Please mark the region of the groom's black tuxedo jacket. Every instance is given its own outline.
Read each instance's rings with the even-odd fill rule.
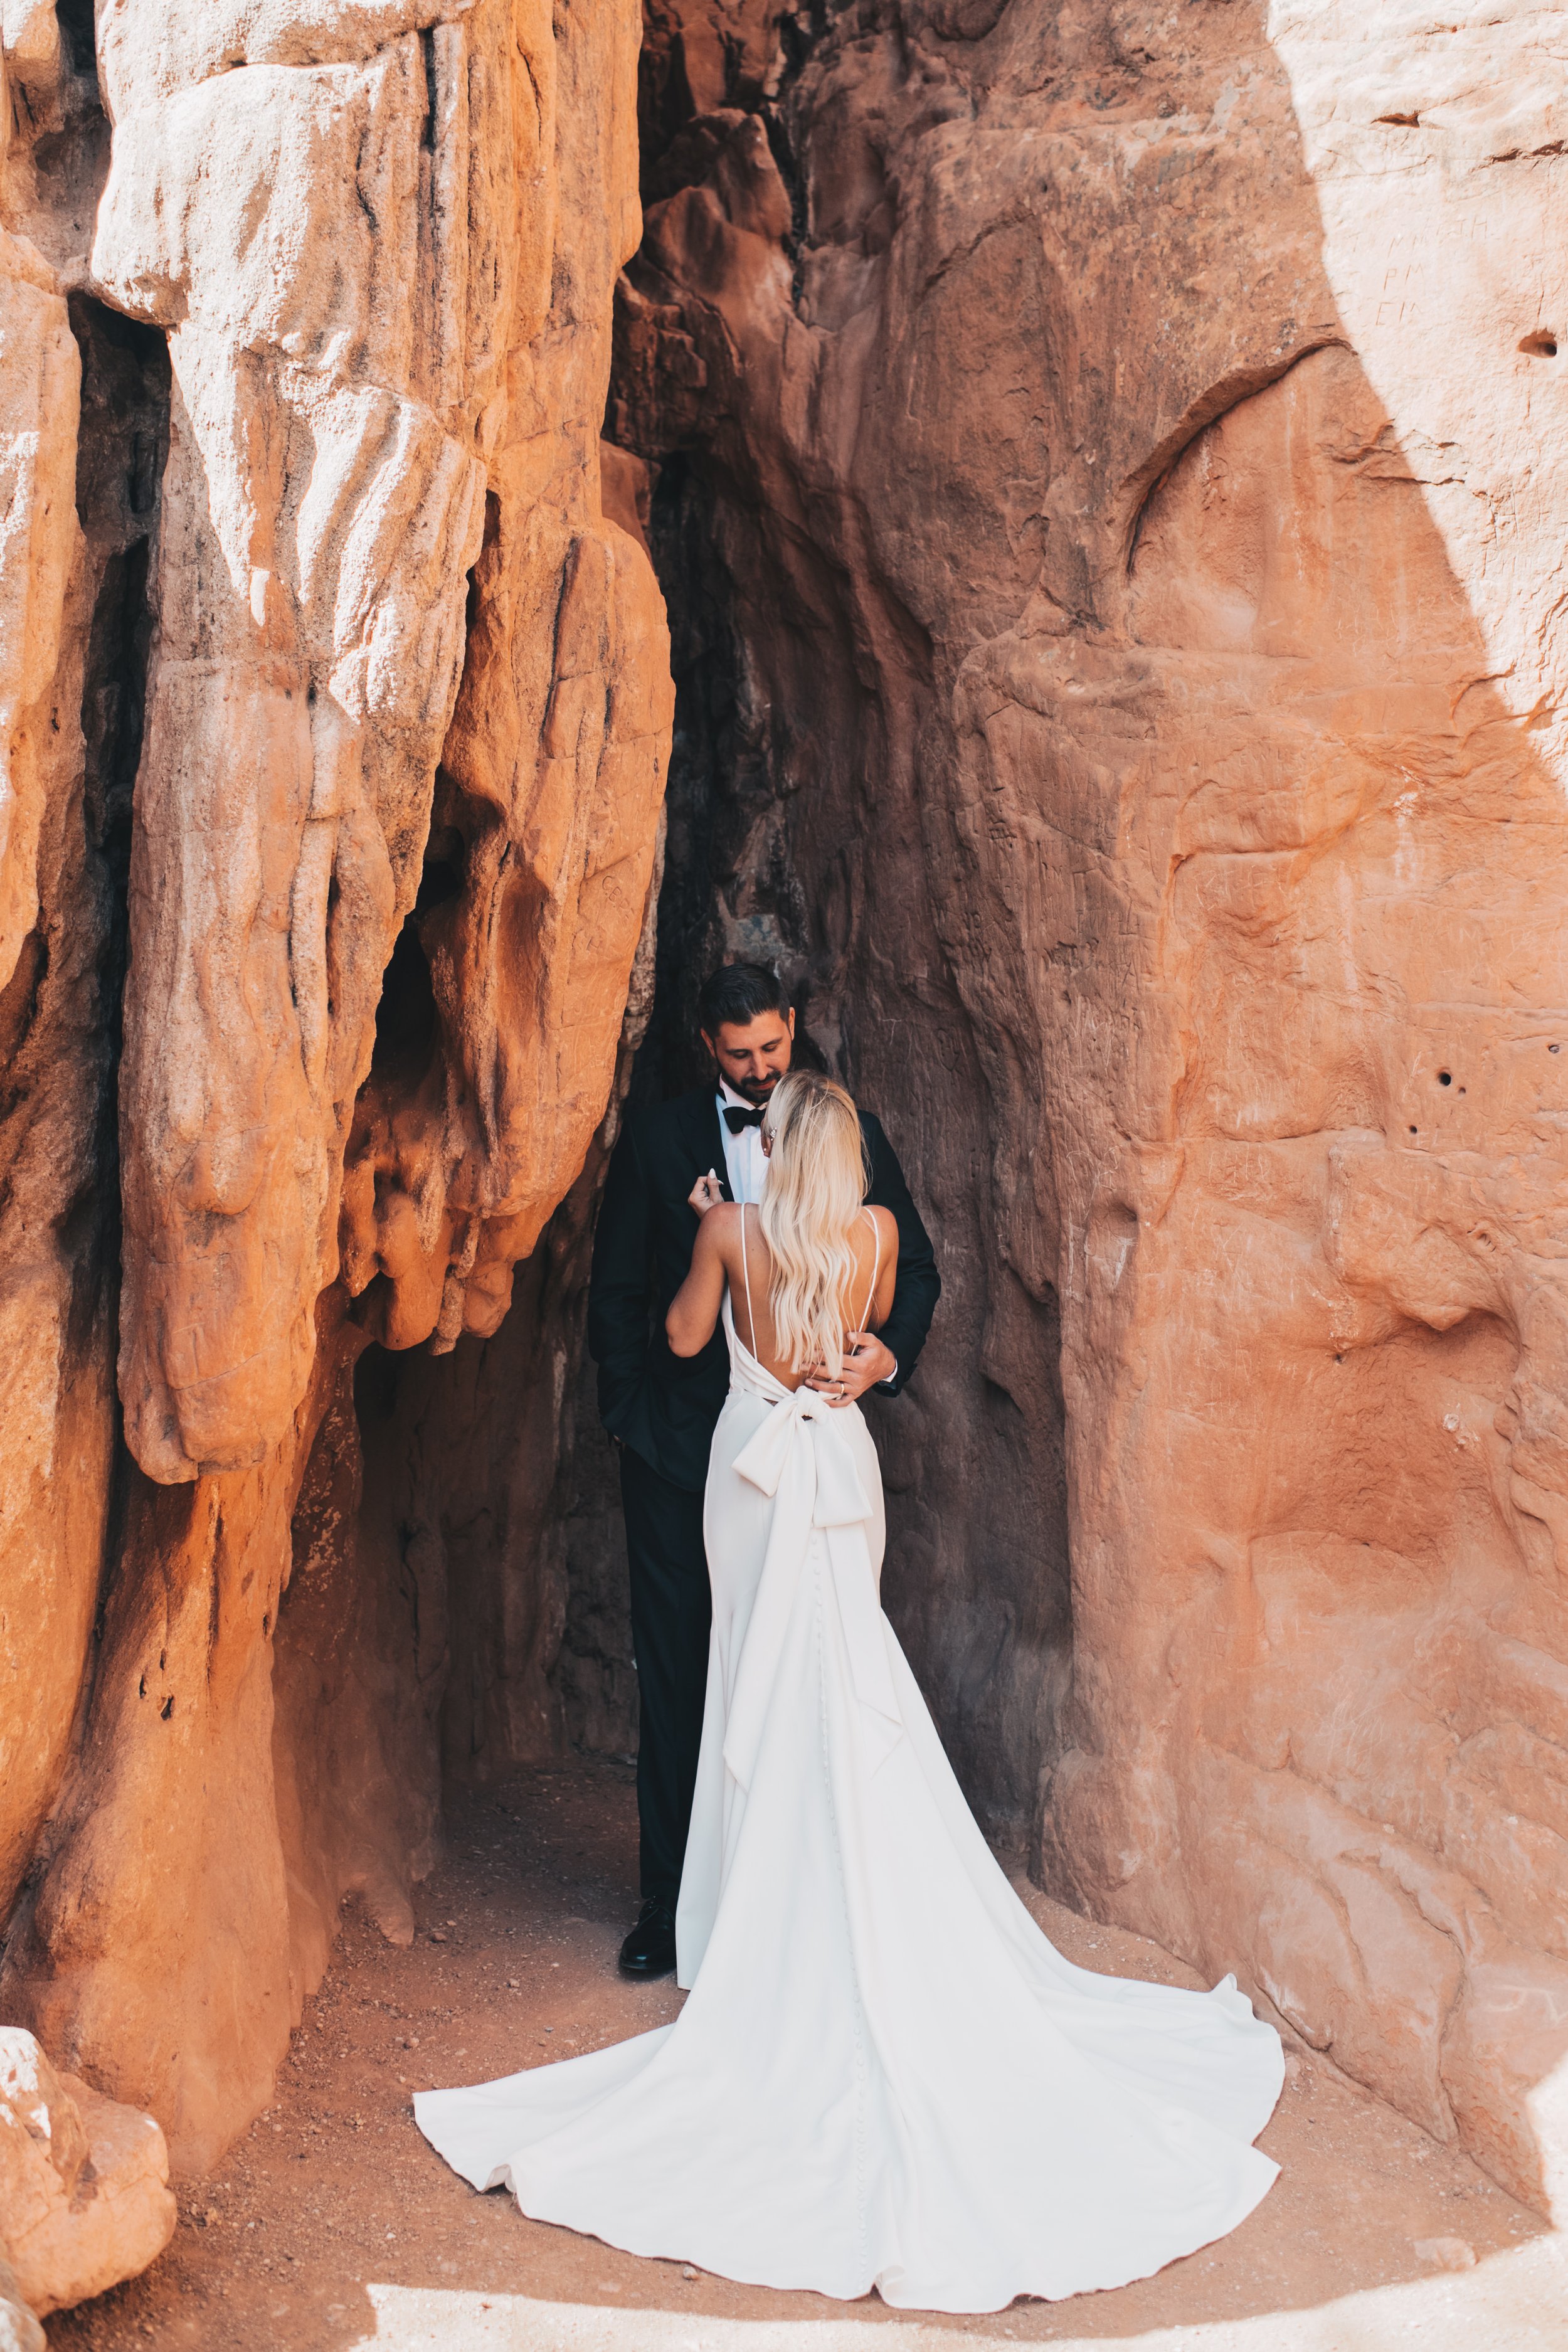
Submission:
[[[590,1286],[588,1342],[599,1370],[599,1402],[603,1423],[674,1485],[696,1491],[705,1485],[711,1439],[729,1383],[728,1349],[721,1328],[698,1356],[680,1360],[668,1348],[664,1327],[668,1307],[689,1271],[700,1220],[687,1199],[699,1176],[715,1170],[730,1200],[717,1092],[711,1083],[664,1105],[630,1116],[614,1151],[595,1237]],[[893,1307],[879,1335],[898,1360],[897,1391],[909,1378],[929,1329],[942,1286],[932,1248],[894,1152],[876,1118],[859,1113],[872,1171],[868,1200],[893,1213],[900,1237]]]

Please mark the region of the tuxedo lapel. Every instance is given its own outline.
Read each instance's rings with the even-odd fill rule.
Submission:
[[[733,1197],[728,1181],[724,1146],[724,1129],[719,1109],[716,1087],[709,1087],[696,1089],[680,1100],[682,1139],[689,1146],[692,1162],[688,1186],[711,1169],[720,1180],[723,1199],[731,1202]]]
[[[732,1202],[734,1197],[729,1181],[727,1157],[725,1148],[726,1131],[716,1090],[709,1095],[709,1126],[718,1144],[717,1157],[711,1163],[719,1178],[724,1201]]]

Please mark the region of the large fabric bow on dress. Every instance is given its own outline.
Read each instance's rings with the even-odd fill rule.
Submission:
[[[820,1531],[873,1771],[901,1738],[902,1725],[892,1680],[868,1534],[871,1508],[847,1434],[850,1408],[834,1408],[810,1388],[788,1391],[742,1349],[747,1387],[773,1402],[770,1412],[733,1461],[734,1472],[776,1500],[772,1528],[731,1703],[723,1750],[726,1766],[742,1788],[750,1787],[786,1629],[811,1550],[814,1531]]]

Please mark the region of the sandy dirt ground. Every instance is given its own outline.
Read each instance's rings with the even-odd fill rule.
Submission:
[[[1489,2352],[1568,2342],[1557,2238],[1476,2169],[1310,2057],[1292,2059],[1285,2096],[1261,2143],[1284,2169],[1265,2204],[1229,2239],[1131,2287],[1061,2304],[1019,2303],[999,2316],[919,2321],[880,2305],[739,2287],[677,2263],[648,2262],[521,2217],[504,2191],[479,2197],[445,2168],[413,2126],[413,2090],[499,2075],[610,2042],[674,2016],[681,1997],[671,1985],[630,1986],[616,1974],[616,1948],[635,1910],[636,1807],[629,1769],[584,1761],[452,1800],[442,1864],[419,1894],[414,1946],[396,1950],[351,1912],[324,1985],[308,2006],[269,2109],[208,2179],[180,2182],[180,2223],[172,2247],[145,2276],[47,2324],[54,2352],[132,2352],[150,2340],[174,2352],[353,2352],[361,2346],[692,2352],[809,2345],[826,2352],[878,2340],[885,2352],[952,2334],[991,2341],[1202,2346],[1377,2347],[1396,2342]],[[1070,1958],[1092,1969],[1189,1984],[1195,1979],[1156,1947],[1073,1916],[1019,1882],[1032,1910]]]

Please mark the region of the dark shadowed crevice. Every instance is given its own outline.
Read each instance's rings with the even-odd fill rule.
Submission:
[[[739,748],[739,654],[731,616],[731,584],[712,542],[706,494],[685,456],[676,453],[661,467],[651,499],[649,542],[668,613],[676,698],[670,763],[667,786],[665,865],[658,903],[654,1013],[633,1073],[633,1101],[658,1101],[696,1082],[702,1070],[694,1035],[697,989],[721,942],[715,896],[729,862],[722,835],[735,832],[733,783]]]
[[[122,1004],[129,958],[129,893],[134,789],[143,740],[149,665],[154,632],[153,572],[170,419],[171,371],[163,333],[120,315],[89,296],[72,295],[68,310],[82,364],[81,417],[77,469],[77,507],[87,544],[92,593],[80,710],[84,768],[83,820],[100,929],[99,1008],[107,1043],[96,1199],[105,1226],[100,1247],[106,1265],[118,1269],[119,1169],[117,1082],[122,1039]]]
[[[417,913],[405,919],[386,970],[377,1010],[371,1078],[384,1082],[395,1076],[399,1082],[416,1089],[427,1070],[438,1041],[439,1024],[428,959],[420,941]]]
[[[112,1325],[117,1321],[121,1243],[118,1082],[123,1039],[123,1003],[130,958],[130,880],[134,793],[144,735],[150,661],[153,641],[156,546],[170,429],[171,369],[163,335],[78,292],[69,298],[69,315],[83,368],[75,499],[86,545],[90,604],[80,706],[83,767],[82,814],[88,903],[96,934],[96,1013],[100,1075],[92,1183],[67,1203],[61,1217],[61,1236],[78,1270],[73,1311],[75,1335],[82,1346],[106,1303]],[[123,1553],[132,1486],[141,1478],[118,1428],[119,1406],[103,1553],[107,1574]]]
[[[73,74],[97,81],[97,68],[93,0],[57,0],[56,14],[60,31],[62,49]]]
[[[642,200],[646,205],[659,192],[651,173],[668,147],[697,112],[686,68],[683,37],[674,16],[657,0],[645,0],[643,41],[638,62],[637,108]]]
[[[41,131],[32,141],[37,210],[33,233],[48,223],[65,234],[65,250],[72,250],[90,221],[109,168],[110,131],[102,103],[96,55],[93,0],[57,0],[56,16],[59,30],[61,71],[46,99],[51,127]],[[31,127],[35,106],[43,93],[29,88],[26,70],[8,77],[7,95],[24,135]]]
[[[414,913],[420,918],[459,898],[463,890],[467,848],[462,834],[453,825],[434,826],[427,845]]]
[[[661,465],[652,495],[647,537],[669,619],[676,703],[666,802],[667,833],[658,916],[654,1009],[633,1070],[632,1103],[659,1101],[700,1081],[710,1066],[697,1034],[697,994],[704,973],[729,955],[751,955],[776,964],[795,991],[802,1021],[801,1058],[821,1061],[805,1031],[811,994],[809,910],[779,820],[789,789],[781,783],[779,750],[772,718],[753,712],[746,691],[745,656],[734,619],[735,591],[713,532],[713,492],[700,467],[677,451]]]
[[[687,58],[681,19],[648,0],[642,90],[643,172],[650,233],[627,269],[617,310],[605,436],[651,470],[646,536],[668,608],[676,695],[652,1018],[632,1076],[633,1106],[656,1103],[700,1082],[710,1066],[696,1035],[696,992],[715,963],[741,956],[774,964],[796,1003],[798,1057],[826,1057],[886,1124],[931,1226],[948,1287],[910,1397],[868,1408],[883,1454],[889,1538],[883,1593],[971,1800],[986,1826],[1021,1850],[1059,1740],[1071,1635],[1058,1301],[1030,1293],[1002,1260],[983,1158],[990,1107],[984,1047],[946,965],[920,812],[922,762],[942,761],[950,730],[930,608],[917,610],[872,518],[861,541],[801,456],[773,399],[759,393],[742,303],[726,298],[673,198],[695,186],[725,210],[727,159],[755,151],[759,125],[790,202],[790,226],[778,241],[798,305],[814,236],[851,245],[859,269],[867,213],[840,232],[815,174],[830,183],[835,73],[853,38],[845,12],[813,4],[781,19],[770,68],[726,45],[721,114],[713,109],[714,54]],[[578,1484],[567,1527],[569,1597],[559,1678],[573,1738],[614,1753],[636,1738],[620,1512],[587,1381],[578,1392]],[[1000,16],[999,0],[939,0],[943,40],[978,38]],[[881,165],[866,205],[895,214]]]
[[[790,99],[816,47],[827,32],[831,14],[826,0],[807,0],[807,5],[781,16],[778,32],[782,68],[771,98],[760,109],[769,149],[789,198],[792,226],[785,250],[793,265],[791,299],[798,310],[803,289],[803,255],[809,236],[810,201],[806,177],[798,160],[791,128]]]

